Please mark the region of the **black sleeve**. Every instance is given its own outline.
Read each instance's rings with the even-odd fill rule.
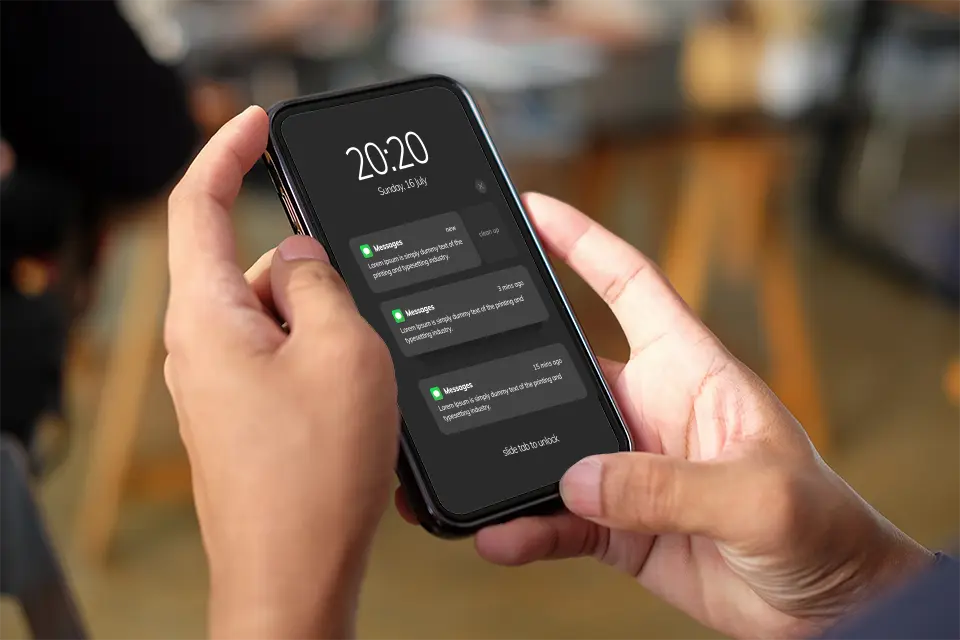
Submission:
[[[912,640],[955,639],[960,638],[960,564],[954,559],[938,553],[935,565],[918,577],[910,584],[870,605],[868,609],[842,621],[821,638],[828,639],[893,639]]]
[[[0,71],[0,130],[17,154],[18,168],[34,168],[66,178],[95,200],[140,198],[153,194],[172,179],[188,159],[197,141],[183,86],[173,70],[152,60],[113,2],[33,1],[29,2],[0,2]]]

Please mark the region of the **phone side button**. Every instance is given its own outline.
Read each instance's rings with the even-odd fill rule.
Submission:
[[[295,233],[302,235],[305,233],[304,232],[296,214],[295,216],[294,209],[284,189],[279,194],[287,215],[289,221]]]

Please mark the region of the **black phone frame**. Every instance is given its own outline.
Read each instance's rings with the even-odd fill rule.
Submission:
[[[557,305],[562,309],[563,320],[587,362],[604,411],[614,429],[620,452],[633,450],[632,439],[594,355],[557,278],[487,130],[477,105],[465,87],[455,80],[441,75],[425,75],[346,90],[309,95],[277,103],[269,109],[269,140],[263,159],[295,233],[310,235],[329,248],[317,216],[281,135],[281,126],[284,119],[294,114],[438,86],[452,91],[460,101],[475,132],[528,248]],[[468,536],[482,528],[523,516],[551,513],[562,509],[558,481],[540,488],[465,515],[456,514],[446,510],[438,499],[401,415],[401,437],[397,473],[406,496],[421,525],[432,534],[448,538]],[[340,271],[332,251],[328,251],[332,266]]]

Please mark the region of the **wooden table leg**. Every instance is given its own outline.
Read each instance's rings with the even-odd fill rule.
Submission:
[[[86,483],[77,518],[79,541],[82,550],[92,561],[103,561],[112,540],[124,487],[134,453],[136,437],[148,384],[155,369],[157,350],[160,343],[162,315],[166,302],[167,279],[165,213],[161,207],[138,222],[133,244],[133,263],[127,277],[115,336],[109,355],[95,424],[93,429]]]
[[[736,281],[752,280],[760,267],[762,249],[764,245],[764,235],[771,212],[770,200],[775,190],[778,177],[782,174],[780,144],[773,138],[745,137],[726,141],[722,153],[718,154],[715,170],[725,191],[720,223],[724,231],[723,241],[719,245],[720,259],[728,277]]]
[[[701,311],[707,289],[711,254],[716,218],[718,189],[714,174],[717,168],[718,149],[709,141],[696,140],[691,143],[690,154],[684,168],[676,217],[668,234],[662,262],[666,275],[674,287],[692,309],[697,313]]]
[[[949,400],[955,405],[960,404],[960,358],[955,358],[948,367],[944,377],[944,390]]]
[[[691,141],[690,162],[685,173],[674,227],[667,239],[664,268],[670,281],[694,311],[700,312],[706,295],[711,259],[716,257],[734,278],[752,280],[759,289],[759,313],[770,359],[770,370],[766,377],[773,389],[804,426],[816,447],[823,453],[829,445],[828,429],[822,407],[812,342],[809,335],[794,252],[782,216],[772,215],[768,206],[784,167],[783,148],[785,141],[776,136],[722,137]]]
[[[620,153],[618,149],[607,143],[598,143],[582,153],[573,168],[575,185],[574,205],[589,216],[597,220],[603,220],[611,195],[617,190]]]
[[[786,224],[781,220],[769,221],[765,244],[759,266],[760,292],[760,311],[767,340],[770,362],[769,382],[773,390],[804,427],[815,447],[822,453],[826,453],[830,444],[829,431],[822,405],[813,341],[809,333],[802,291],[792,244],[785,230]]]

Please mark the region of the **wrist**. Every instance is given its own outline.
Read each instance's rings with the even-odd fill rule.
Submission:
[[[898,586],[923,571],[933,566],[936,561],[936,555],[915,541],[897,528],[883,517],[878,515],[885,527],[888,539],[885,552],[878,562],[875,574],[872,595],[879,593]]]
[[[809,589],[794,589],[795,597],[786,612],[811,624],[813,628],[803,628],[799,631],[805,637],[831,627],[840,619],[850,614],[885,592],[898,586],[935,563],[935,555],[901,531],[866,502],[838,476],[829,470],[825,476],[834,487],[820,488],[815,492],[825,498],[816,507],[820,515],[817,535],[807,531],[808,539],[817,541],[807,549],[810,567],[817,567]]]
[[[307,545],[297,544],[265,554],[234,555],[245,559],[241,562],[217,567],[211,560],[209,615],[209,629],[211,637],[260,638],[349,637],[353,635],[354,616],[369,543],[355,544],[347,540],[332,542],[319,537]],[[311,549],[309,557],[289,555],[287,549]]]

